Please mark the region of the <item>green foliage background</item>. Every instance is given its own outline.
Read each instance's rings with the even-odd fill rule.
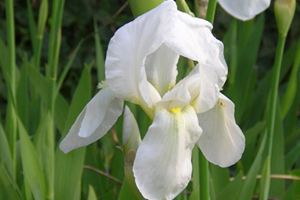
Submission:
[[[16,200],[21,199],[53,199],[57,200],[86,199],[133,199],[124,178],[123,165],[123,155],[121,150],[122,116],[111,131],[99,141],[65,155],[58,148],[59,143],[66,134],[79,113],[85,105],[97,91],[96,84],[104,79],[104,64],[105,54],[109,40],[117,29],[126,23],[134,19],[127,1],[123,0],[77,0],[71,1],[47,0],[39,1],[6,0],[0,2],[0,152],[0,199]],[[246,137],[246,149],[241,160],[234,166],[224,169],[210,164],[210,195],[212,200],[232,199],[243,200],[272,198],[287,200],[300,199],[300,88],[299,68],[300,52],[300,2],[297,1],[296,12],[286,42],[282,64],[271,161],[267,154],[267,127],[270,89],[273,83],[272,77],[278,36],[273,8],[273,4],[262,14],[247,22],[241,22],[232,18],[218,6],[215,18],[213,33],[219,39],[223,41],[225,48],[225,55],[229,68],[228,80],[223,91],[236,105],[236,119]],[[187,188],[177,199],[199,199],[199,184],[196,180],[199,175],[198,150],[195,148],[193,159],[193,179]],[[141,133],[145,134],[151,121],[139,109],[130,105],[139,125]],[[190,68],[187,59],[181,58],[179,64],[179,78],[183,78]],[[193,1],[188,1],[189,8],[194,12],[195,6]],[[15,13],[10,13],[7,7],[11,3]],[[9,24],[14,26],[14,32],[9,32]],[[266,190],[269,179],[270,191]],[[267,168],[269,161],[271,168]]]

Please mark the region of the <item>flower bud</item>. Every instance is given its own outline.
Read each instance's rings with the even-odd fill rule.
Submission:
[[[147,12],[156,7],[165,0],[129,0],[130,6],[133,14],[135,18]]]
[[[294,0],[276,0],[274,6],[275,10],[275,14],[279,35],[285,38],[287,34],[294,16],[295,11],[296,1]]]

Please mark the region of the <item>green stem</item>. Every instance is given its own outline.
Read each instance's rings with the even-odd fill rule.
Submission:
[[[203,200],[207,200],[211,199],[209,197],[209,165],[207,160],[204,156],[202,152],[200,152],[200,186],[200,199]]]
[[[269,132],[268,143],[268,155],[271,157],[273,141],[274,130],[275,120],[276,110],[276,106],[278,91],[279,80],[281,68],[282,60],[284,49],[286,38],[281,36],[278,37],[278,42],[277,46],[275,62],[274,66],[273,79],[273,86],[271,90],[270,103],[269,127],[268,128]]]
[[[209,0],[207,11],[206,20],[210,22],[212,25],[214,21],[216,7],[217,3],[217,0]]]
[[[40,7],[39,14],[38,24],[35,41],[34,52],[35,50],[34,61],[34,65],[35,69],[39,70],[40,68],[40,64],[42,48],[44,32],[45,27],[48,15],[48,0],[43,0]]]
[[[10,147],[12,158],[14,162],[14,167],[13,171],[15,172],[16,164],[16,158],[15,160],[16,154],[16,144],[17,130],[16,105],[14,105],[16,92],[16,66],[15,62],[16,58],[15,49],[15,38],[14,17],[13,0],[6,0],[6,12],[7,34],[8,56],[8,78],[7,82],[9,95],[8,96],[8,102],[6,124],[6,131]]]
[[[54,200],[54,178],[55,170],[54,172],[55,165],[54,152],[55,148],[54,143],[55,128],[54,124],[55,108],[55,102],[57,94],[56,87],[57,89],[57,77],[58,61],[61,43],[61,29],[63,10],[65,0],[54,0],[53,3],[51,18],[51,29],[49,42],[48,57],[48,64],[46,67],[46,76],[49,81],[49,100],[48,104],[49,124],[49,128],[47,137],[44,142],[49,146],[49,150],[44,154],[49,158],[47,161],[46,177],[47,187],[46,200]],[[46,20],[47,16],[45,12],[48,8],[48,1],[44,0],[44,4],[41,8],[43,16],[40,16],[38,33],[41,36],[44,30],[44,24]]]
[[[192,16],[193,17],[195,17],[194,13],[191,12],[185,0],[177,0],[176,2],[178,9],[179,10],[188,14]]]
[[[49,105],[49,109],[51,113],[52,117],[54,117],[54,104],[56,97],[56,86],[57,76],[58,60],[61,41],[61,26],[63,10],[65,0],[55,0],[53,3],[52,19],[50,39],[49,50],[48,55],[49,53],[48,61],[49,63],[47,67],[46,76],[47,76],[49,81],[50,81],[50,93],[49,98],[50,100]]]
[[[263,183],[262,181],[263,186],[262,187],[264,192],[261,194],[261,198],[266,200],[269,192],[270,184],[270,175],[272,152],[273,141],[276,112],[276,107],[278,92],[278,88],[280,76],[281,66],[285,43],[286,38],[282,36],[279,35],[278,40],[276,55],[273,74],[273,79],[272,83],[273,83],[271,90],[270,99],[269,98],[270,105],[269,109],[270,109],[269,115],[267,116],[268,124],[268,141],[267,158],[266,163],[267,161],[265,168],[270,171],[265,173],[265,177]]]
[[[35,55],[36,53],[36,47],[35,49],[36,43],[36,32],[34,16],[30,2],[30,0],[26,0],[27,6],[27,10],[28,20],[29,30],[32,46],[32,48]]]
[[[200,180],[199,181],[200,176],[199,161],[199,151],[200,151],[197,145],[193,148],[192,155],[192,159],[193,171],[192,175],[193,183],[193,191],[197,190],[198,189]],[[197,198],[195,199],[197,199],[201,198],[199,197]]]

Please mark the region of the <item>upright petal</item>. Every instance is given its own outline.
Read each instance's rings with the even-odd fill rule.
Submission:
[[[134,21],[127,24],[120,28],[115,34],[109,43],[105,65],[106,69],[106,78],[108,84],[119,98],[125,99],[134,103],[140,104],[140,101],[144,101],[149,107],[153,106],[150,98],[145,67],[146,57],[158,49],[162,45],[164,38],[168,36],[174,22],[177,11],[175,1],[166,1],[154,9],[135,19]]]
[[[162,96],[175,85],[176,81],[177,71],[177,63],[179,58],[179,54],[178,54],[169,48],[164,44],[162,44],[159,48],[159,49],[154,52],[148,56],[147,55],[146,64],[146,68],[147,78],[150,83],[156,88],[160,95],[161,96]]]
[[[271,0],[219,0],[219,3],[224,10],[234,17],[240,20],[244,21],[249,20],[253,18],[257,15],[262,12],[270,6],[270,4]]]
[[[168,110],[169,110],[174,107],[180,107],[181,109],[185,107],[189,102],[191,98],[190,94],[187,87],[185,85],[181,85],[178,87],[174,88],[163,96],[162,100],[157,103],[156,106],[161,106]]]
[[[236,163],[241,157],[245,147],[245,138],[241,130],[235,121],[234,114],[234,104],[225,96],[221,94],[219,99],[215,106],[210,110],[204,113],[198,115],[199,123],[203,130],[203,133],[197,143],[207,160],[213,163],[222,167],[227,167]]]
[[[67,135],[63,140],[60,145],[60,149],[65,153],[80,147],[85,146],[101,138],[111,128],[118,118],[122,113],[123,107],[123,100],[116,98],[114,94],[109,87],[105,87],[98,92],[91,101],[87,104],[83,110],[77,118],[75,122],[72,126]]]
[[[214,73],[218,76],[218,85],[220,89],[221,89],[226,80],[227,76],[227,65],[223,54],[224,48],[222,42],[218,40],[213,36],[211,32],[212,26],[208,21],[201,19],[193,17],[185,13],[177,12],[177,17],[176,24],[173,24],[174,28],[170,34],[165,40],[165,44],[174,51],[179,54],[190,59],[198,62],[201,68],[202,65],[209,66]]]
[[[190,94],[190,105],[192,105],[197,113],[200,113],[205,112],[213,107],[217,101],[220,93],[219,91],[218,82],[218,77],[217,75],[210,67],[203,64],[201,67],[198,63],[193,69],[187,76],[176,84],[172,90],[174,90],[184,85],[188,90]]]
[[[172,199],[180,193],[188,184],[191,178],[192,167],[191,162],[191,152],[202,131],[198,124],[197,116],[194,110],[191,106],[187,105],[183,110],[177,107],[167,110],[162,107],[158,107],[156,108],[154,120],[142,142],[137,152],[133,167],[133,170],[137,186],[141,193],[146,199],[157,200],[163,199],[168,200]]]

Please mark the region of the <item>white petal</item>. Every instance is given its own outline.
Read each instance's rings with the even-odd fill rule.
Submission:
[[[177,68],[176,64],[177,64],[179,57],[179,55],[175,52],[167,47],[166,45],[162,44],[159,48],[159,49],[154,52],[147,57],[146,62],[146,68],[147,78],[150,83],[155,87],[161,96],[162,96],[175,85],[177,73],[178,73],[176,68]]]
[[[140,132],[136,121],[133,114],[132,113],[129,108],[130,107],[125,106],[124,112],[123,123],[123,130],[122,132],[124,149],[124,153],[131,149],[137,150],[141,142]]]
[[[181,109],[186,106],[189,102],[191,98],[188,89],[185,85],[181,85],[178,87],[174,88],[163,96],[162,100],[157,103],[156,106],[162,106],[166,109],[169,110],[174,107],[180,107]]]
[[[218,85],[220,89],[221,89],[227,77],[227,65],[223,54],[224,48],[222,42],[216,39],[211,33],[212,25],[205,20],[189,16],[187,13],[177,12],[177,17],[176,24],[173,24],[174,28],[168,38],[166,38],[165,43],[167,46],[177,53],[192,60],[197,61],[201,67],[203,65],[209,66],[214,73],[218,76]]]
[[[187,87],[191,97],[190,100],[191,100],[190,104],[193,105],[193,106],[197,113],[200,113],[205,112],[213,107],[217,101],[220,93],[219,91],[218,82],[218,77],[217,75],[210,67],[203,64],[200,67],[198,63],[194,68],[189,74],[189,75],[177,83],[174,87],[174,89],[183,85]]]
[[[77,148],[87,145],[101,138],[111,128],[118,118],[122,113],[123,107],[123,100],[116,98],[112,92],[109,87],[105,87],[97,93],[91,101],[87,104],[74,123],[69,131],[69,132],[60,145],[60,149],[65,153]]]
[[[262,12],[270,6],[270,4],[271,0],[219,0],[219,4],[221,5],[224,10],[234,17],[243,21],[249,20],[253,18],[258,14]]]
[[[150,98],[146,74],[145,65],[146,57],[160,47],[163,42],[163,38],[168,36],[177,12],[175,1],[166,1],[154,9],[137,18],[132,22],[125,25],[117,31],[109,43],[105,65],[106,69],[106,75],[107,83],[118,97],[132,102],[138,104],[142,101],[145,101],[149,107],[153,106]]]
[[[151,83],[148,82],[148,87],[150,95],[151,102],[154,104],[152,105],[157,104],[155,103],[161,100],[161,97],[158,92]]]
[[[200,93],[198,97],[194,103],[194,107],[197,113],[205,112],[213,107],[217,101],[220,93],[220,89],[218,86],[218,79],[217,74],[213,72],[209,66],[203,65],[199,67],[200,69],[200,79],[201,83],[200,88]]]
[[[156,108],[154,120],[140,146],[137,152],[133,167],[133,170],[137,186],[142,195],[147,199],[155,200],[159,200],[163,199],[168,200],[172,199],[180,193],[188,184],[191,178],[192,167],[191,162],[191,152],[202,131],[198,124],[197,116],[194,110],[191,106],[187,105],[182,111],[180,108],[173,108],[169,111],[161,107]]]
[[[222,167],[227,167],[236,163],[241,157],[245,147],[245,138],[241,130],[235,121],[234,116],[234,105],[228,98],[221,94],[219,99],[214,108],[204,113],[198,115],[199,123],[203,130],[203,133],[197,143],[207,160],[213,163]]]

